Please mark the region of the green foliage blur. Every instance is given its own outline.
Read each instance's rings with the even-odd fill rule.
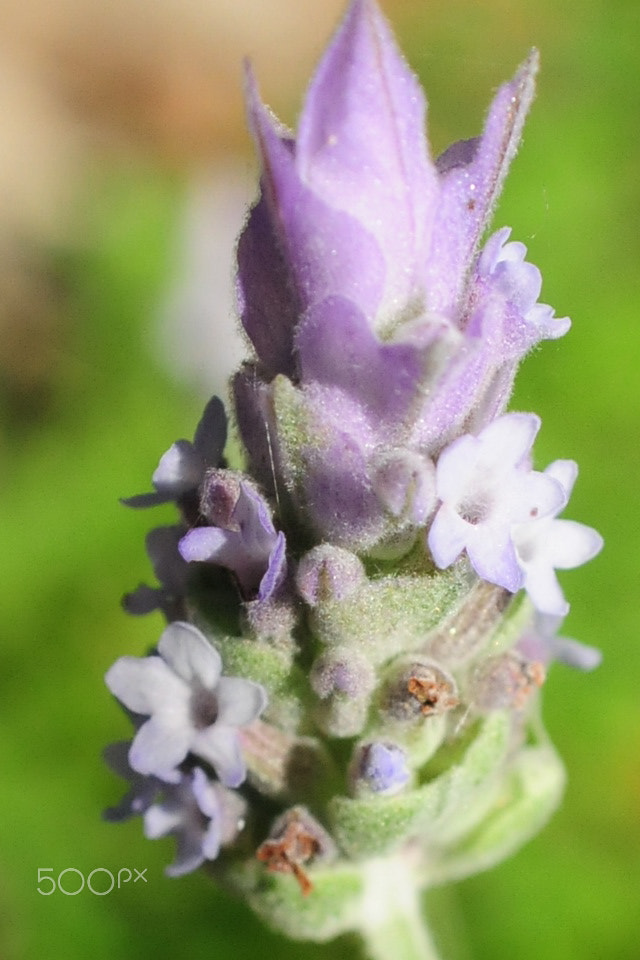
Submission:
[[[123,956],[148,960],[219,960],[262,953],[279,958],[356,958],[349,939],[325,947],[290,944],[264,930],[248,911],[221,893],[201,874],[170,881],[161,872],[173,855],[171,841],[145,841],[138,820],[119,826],[103,823],[100,812],[121,797],[124,785],[103,766],[100,754],[105,743],[128,736],[128,724],[102,684],[103,673],[121,654],[143,655],[162,630],[160,615],[137,620],[122,613],[119,598],[151,575],[143,535],[155,523],[170,522],[171,512],[124,511],[117,498],[146,490],[159,456],[177,437],[191,436],[204,399],[164,370],[149,349],[185,193],[184,179],[149,161],[103,164],[82,188],[84,242],[50,251],[50,263],[61,287],[67,348],[51,357],[47,395],[29,403],[0,386],[0,760],[0,955],[6,960],[110,960]],[[640,357],[640,241],[640,150],[637,132],[640,92],[637,0],[450,0],[449,4],[406,0],[389,10],[402,43],[428,92],[433,149],[477,132],[492,92],[536,45],[543,55],[539,92],[494,225],[510,224],[545,277],[542,299],[574,320],[567,338],[543,345],[523,366],[512,408],[539,412],[544,423],[536,445],[539,468],[556,458],[575,458],[582,469],[568,514],[601,530],[607,543],[603,554],[583,569],[561,576],[573,608],[563,632],[604,650],[600,670],[585,676],[555,665],[544,690],[545,723],[568,768],[569,784],[563,807],[543,833],[515,858],[496,869],[429,898],[446,960],[637,960],[640,955],[640,618],[638,614]],[[87,876],[94,868],[145,870],[147,879],[104,895],[38,895],[39,867],[55,876],[70,866]],[[67,890],[76,889],[77,875],[67,874]]]

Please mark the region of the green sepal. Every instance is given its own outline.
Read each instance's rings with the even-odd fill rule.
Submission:
[[[340,601],[331,600],[319,603],[312,612],[309,619],[311,630],[320,642],[328,646],[349,646],[358,650],[374,664],[383,663],[399,653],[419,649],[424,646],[426,635],[438,625],[453,607],[461,601],[469,589],[467,574],[459,566],[448,570],[417,576],[386,576],[368,581],[350,596]]]
[[[532,838],[548,821],[557,808],[563,795],[566,777],[563,765],[557,753],[550,744],[527,747],[516,757],[497,793],[493,807],[484,820],[455,848],[448,847],[439,861],[433,850],[429,851],[429,882],[434,885],[456,881],[490,868],[513,854]]]
[[[416,837],[435,836],[476,803],[482,805],[483,793],[490,790],[505,761],[511,736],[511,719],[507,713],[496,712],[485,719],[460,761],[432,780],[417,788],[391,797],[382,796],[354,799],[342,796],[334,797],[329,806],[329,813],[335,838],[343,850],[354,859],[388,854],[410,839]]]
[[[339,861],[326,866],[318,864],[303,868],[314,888],[305,896],[294,876],[269,872],[264,865],[253,860],[234,868],[229,878],[235,888],[239,888],[252,908],[269,927],[293,939],[324,942],[357,927],[360,913],[363,888],[362,874],[358,865]]]

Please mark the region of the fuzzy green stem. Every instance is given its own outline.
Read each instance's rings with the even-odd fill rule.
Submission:
[[[412,865],[405,856],[372,860],[364,867],[365,887],[360,931],[365,947],[365,953],[369,960],[440,960],[427,928],[421,896]]]

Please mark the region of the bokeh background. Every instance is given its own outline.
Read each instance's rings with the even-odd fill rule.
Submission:
[[[123,785],[102,766],[102,745],[127,735],[127,724],[101,683],[104,671],[120,654],[143,654],[162,628],[159,615],[136,621],[120,611],[119,596],[151,576],[142,541],[149,524],[171,518],[123,510],[117,498],[145,490],[160,453],[178,436],[191,436],[204,398],[221,390],[243,350],[231,306],[233,244],[254,189],[255,165],[244,123],[239,62],[248,53],[255,63],[266,100],[293,124],[306,81],[343,5],[339,0],[61,0],[3,0],[0,53],[0,955],[4,960],[232,958],[267,953],[275,959],[354,957],[348,940],[325,947],[299,947],[264,931],[245,909],[214,890],[203,875],[170,881],[161,874],[172,853],[171,841],[146,842],[137,821],[118,827],[101,822],[100,811],[120,798]],[[510,862],[432,898],[451,960],[637,960],[640,955],[640,634],[639,598],[640,244],[640,109],[639,5],[631,0],[384,0],[401,42],[428,90],[433,151],[478,132],[492,92],[536,45],[543,54],[539,93],[494,224],[510,223],[544,273],[543,299],[575,322],[566,339],[545,345],[525,362],[513,406],[542,414],[538,465],[559,457],[576,458],[582,469],[569,514],[602,530],[607,550],[586,568],[562,576],[572,607],[565,632],[604,650],[604,665],[588,676],[555,666],[544,689],[546,722],[570,772],[565,804],[545,831]],[[148,881],[103,896],[38,895],[38,868],[67,869],[146,868]]]

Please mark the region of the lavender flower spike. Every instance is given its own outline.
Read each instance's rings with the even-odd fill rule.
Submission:
[[[133,505],[174,499],[181,523],[153,532],[147,544],[160,587],[141,588],[126,601],[131,613],[160,608],[171,622],[151,657],[121,657],[107,673],[107,685],[130,713],[135,727],[126,765],[120,746],[119,769],[132,783],[115,816],[143,815],[146,836],[175,835],[179,848],[170,875],[185,873],[216,858],[210,873],[239,895],[269,926],[297,941],[323,942],[343,934],[358,934],[369,960],[437,960],[422,911],[423,890],[484,871],[516,851],[543,827],[561,800],[565,773],[541,722],[540,689],[555,659],[591,670],[599,653],[555,634],[567,606],[555,572],[592,558],[603,542],[592,528],[561,518],[578,470],[572,460],[557,460],[542,472],[534,468],[534,444],[541,422],[534,412],[506,412],[515,373],[522,358],[542,340],[563,337],[571,323],[540,301],[542,276],[508,226],[488,226],[534,93],[536,53],[496,92],[480,135],[453,145],[434,160],[425,131],[426,100],[374,0],[352,0],[312,80],[295,133],[285,129],[261,101],[252,71],[247,70],[247,108],[261,168],[260,193],[238,241],[238,309],[254,353],[232,380],[235,414],[246,456],[241,465],[221,463],[223,438],[214,403],[191,444],[179,441],[162,459],[152,494]]]
[[[155,776],[169,782],[178,782],[180,775],[176,769],[190,752],[211,764],[224,786],[236,787],[244,780],[246,772],[240,749],[238,728],[248,725],[260,715],[266,706],[266,692],[262,686],[245,679],[221,676],[222,666],[219,653],[193,625],[175,621],[166,628],[158,644],[159,655],[145,658],[121,657],[108,671],[105,680],[110,690],[129,710],[149,717],[136,734],[129,752],[129,764],[134,771]]]

